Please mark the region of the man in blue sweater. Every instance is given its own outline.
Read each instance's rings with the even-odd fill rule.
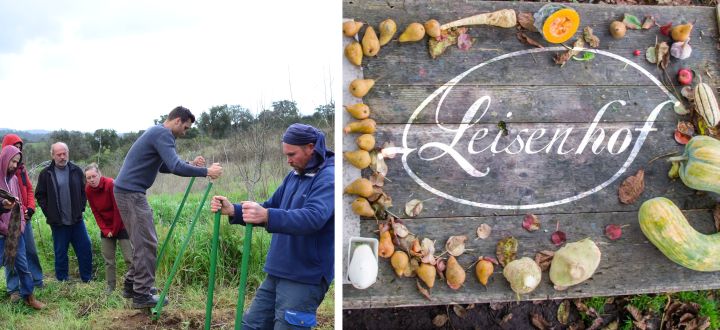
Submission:
[[[166,121],[162,124],[150,128],[141,135],[130,148],[115,182],[114,193],[117,206],[134,250],[132,263],[129,267],[124,284],[123,297],[133,298],[133,308],[146,308],[155,306],[159,299],[154,288],[157,252],[157,237],[153,219],[153,212],[146,198],[146,192],[153,184],[159,171],[187,177],[201,177],[208,176],[214,180],[222,174],[222,168],[218,162],[208,168],[204,168],[205,160],[199,155],[190,165],[180,159],[176,151],[175,139],[186,134],[195,120],[194,116],[187,108],[177,107],[170,112]]]
[[[293,169],[286,177],[270,199],[261,204],[249,201],[233,205],[225,196],[214,196],[210,206],[213,212],[220,210],[222,214],[230,216],[231,223],[263,225],[268,232],[273,234],[264,269],[267,274],[243,319],[243,329],[283,329],[308,328],[316,325],[316,311],[333,279],[334,233],[334,152],[326,150],[324,134],[312,126],[294,123],[284,132],[282,147],[288,163]]]

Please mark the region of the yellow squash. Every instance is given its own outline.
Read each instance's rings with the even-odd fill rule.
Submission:
[[[705,235],[692,228],[678,207],[669,199],[662,197],[657,197],[644,202],[640,208],[638,216],[641,230],[650,241],[667,257],[674,262],[684,267],[698,271],[720,271],[720,233]]]
[[[679,175],[684,184],[690,188],[702,191],[708,191],[716,193],[720,193],[720,140],[708,136],[701,135],[693,137],[686,145],[683,156],[669,158],[670,161],[680,161]]]

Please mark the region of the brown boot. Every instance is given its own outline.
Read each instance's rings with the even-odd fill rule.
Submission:
[[[26,298],[25,301],[27,305],[36,310],[40,310],[45,308],[45,304],[39,301],[31,294],[31,295]]]

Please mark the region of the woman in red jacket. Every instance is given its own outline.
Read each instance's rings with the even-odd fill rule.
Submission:
[[[101,232],[101,250],[105,263],[106,278],[108,287],[106,292],[109,294],[113,292],[116,286],[116,267],[115,263],[116,245],[120,245],[121,251],[126,265],[130,265],[132,258],[132,249],[128,234],[124,227],[121,217],[116,204],[113,191],[114,183],[112,178],[102,176],[97,164],[93,163],[84,168],[87,183],[85,189],[88,202]]]

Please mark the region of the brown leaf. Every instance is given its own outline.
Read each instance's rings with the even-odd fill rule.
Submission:
[[[664,70],[665,68],[666,70],[668,63],[669,65],[669,58],[670,54],[669,53],[670,47],[667,42],[663,41],[656,46],[656,52],[657,58],[658,60],[657,65]]]
[[[571,49],[563,53],[557,54],[554,58],[555,63],[560,65],[563,66],[571,57],[576,55],[580,52],[579,50],[575,50],[575,48],[584,48],[585,44],[582,38],[578,38],[573,45],[573,49]]]
[[[467,236],[451,236],[446,243],[445,248],[450,255],[457,257],[464,253],[465,249],[465,243],[467,239]]]
[[[544,48],[544,46],[537,41],[529,37],[524,33],[520,31],[519,30],[516,34],[517,39],[521,42],[538,48]]]
[[[532,214],[526,214],[523,221],[522,226],[525,229],[530,232],[538,231],[537,230],[541,228],[540,227],[540,223],[539,219],[536,215]]]
[[[385,176],[381,174],[376,172],[372,174],[369,179],[371,183],[374,186],[381,187],[385,186],[384,185]]]
[[[470,310],[474,308],[475,308],[475,304],[473,303],[474,304],[469,304],[466,309],[466,310]]]
[[[604,322],[604,320],[600,317],[596,317],[590,327],[589,326],[588,330],[596,330],[600,328]]]
[[[720,204],[716,204],[716,205],[713,211],[713,215],[716,231],[720,232]]]
[[[500,323],[500,326],[503,327],[512,319],[513,315],[512,313],[507,313],[502,319]]]
[[[416,279],[416,284],[419,291],[423,296],[429,300],[432,300],[429,291],[422,285],[424,284],[421,284],[419,279]]]
[[[549,328],[550,324],[541,314],[532,312],[534,313],[531,313],[531,322],[535,328],[539,329],[540,330],[546,330]]]
[[[423,201],[417,199],[413,199],[409,201],[408,201],[405,206],[405,213],[410,217],[414,217],[418,216],[421,212],[423,208]]]
[[[394,150],[395,146],[393,142],[389,141],[382,144],[381,153],[382,154],[384,158],[391,159],[396,158],[394,157],[398,154],[396,152],[392,152],[388,150]]]
[[[453,310],[456,315],[460,318],[462,319],[466,317],[467,316],[467,312],[465,308],[460,305],[456,304],[454,305],[453,306]]]
[[[564,300],[559,306],[557,312],[557,316],[558,322],[559,322],[564,325],[567,325],[568,323],[570,311],[570,303],[568,300]]]
[[[584,41],[588,43],[590,47],[595,48],[599,47],[600,41],[600,40],[597,36],[593,35],[593,31],[591,27],[587,26],[586,26],[583,31],[583,37]]]
[[[448,320],[448,316],[444,314],[440,314],[434,317],[432,322],[433,324],[434,325],[439,328],[444,326],[447,322]]]
[[[541,271],[545,271],[549,269],[551,263],[554,256],[554,252],[552,251],[544,250],[537,253],[536,254],[534,259],[536,263],[540,266],[541,270]]]
[[[619,322],[617,319],[615,320],[607,325],[607,326],[602,329],[604,330],[617,330],[619,327]]]
[[[500,240],[497,244],[496,249],[496,255],[500,264],[501,264],[504,268],[506,264],[511,262],[516,259],[516,256],[518,248],[518,241],[514,237],[510,236]]]
[[[652,16],[645,16],[644,20],[641,27],[643,29],[648,29],[652,28],[655,24],[655,18]]]
[[[537,28],[534,25],[534,20],[533,13],[525,12],[521,12],[517,14],[517,20],[519,24],[522,28],[531,32],[538,32]]]
[[[640,196],[644,190],[644,170],[640,169],[635,175],[629,177],[623,181],[618,191],[620,202],[624,204],[633,204]]]
[[[643,316],[642,314],[635,306],[631,305],[628,305],[624,308],[628,311],[635,321],[639,321],[643,320]]]
[[[490,236],[492,230],[490,226],[484,223],[480,225],[477,230],[477,235],[479,239],[485,239]]]

